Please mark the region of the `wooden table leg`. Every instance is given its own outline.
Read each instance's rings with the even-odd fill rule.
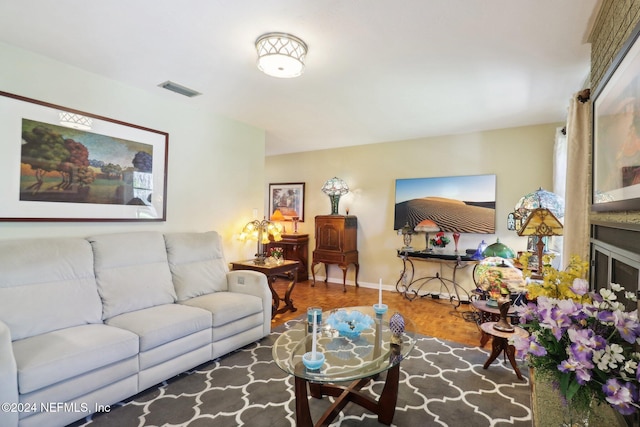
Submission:
[[[503,352],[507,357],[516,374],[518,379],[523,380],[523,377],[517,365],[515,358],[515,347],[509,344],[507,338],[498,337],[494,336],[492,343],[492,350],[491,354],[489,358],[485,363],[483,367],[486,370],[492,362]]]
[[[378,421],[386,425],[390,425],[394,417],[398,394],[399,384],[399,369],[400,365],[398,364],[388,370],[385,385],[378,401]]]
[[[307,391],[307,381],[296,376],[295,379],[295,388],[296,410],[296,427],[313,427],[313,422],[310,413]]]
[[[492,351],[489,357],[483,366],[483,369],[487,369],[490,365],[500,354],[504,350],[503,343],[507,341],[505,338],[495,337],[494,335],[492,343]]]
[[[358,405],[378,415],[378,422],[387,425],[391,425],[395,412],[398,394],[400,365],[398,364],[388,370],[384,386],[378,401],[360,391],[371,379],[365,378],[353,381],[350,385],[346,386],[308,382],[309,390],[312,397],[321,398],[325,395],[334,397],[335,401],[314,424],[311,418],[310,413],[306,380],[295,377],[296,418],[298,427],[317,426],[328,426],[346,405],[350,402]]]
[[[523,377],[518,367],[515,359],[515,355],[516,351],[514,346],[507,343],[505,350],[504,350],[519,380],[523,380]]]
[[[267,280],[268,282],[269,288],[272,294],[272,319],[274,318],[277,313],[280,303],[280,298],[275,290],[273,285],[274,285],[276,278],[275,274],[274,276],[267,276]]]
[[[283,312],[284,311],[289,310],[293,312],[297,311],[297,309],[294,305],[292,300],[291,299],[291,294],[297,282],[297,278],[295,270],[293,273],[291,273],[292,278],[285,293],[284,299],[285,305]]]
[[[483,331],[481,331],[480,347],[484,347],[488,341],[491,336],[485,332]]]
[[[339,266],[343,273],[343,292],[346,292],[346,276],[348,268],[348,265],[340,264],[339,265]]]

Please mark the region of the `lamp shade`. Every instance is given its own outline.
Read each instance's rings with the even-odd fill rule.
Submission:
[[[280,209],[276,209],[273,213],[270,218],[271,221],[285,221],[285,218],[283,214]]]
[[[413,229],[417,232],[425,232],[427,233],[432,232],[436,232],[440,231],[440,227],[433,221],[428,219],[425,219],[418,223]]]
[[[331,215],[337,215],[339,202],[340,197],[348,193],[349,189],[348,185],[341,179],[337,177],[333,177],[325,182],[321,190],[328,195],[331,201]]]
[[[341,196],[346,194],[349,192],[349,188],[345,181],[337,177],[333,177],[325,182],[322,188],[322,191],[329,196],[336,196],[334,195]]]
[[[238,238],[243,241],[249,240],[253,240],[257,241],[257,248],[256,257],[253,262],[256,264],[265,264],[266,254],[263,247],[270,242],[269,236],[272,236],[274,241],[282,241],[282,234],[281,227],[277,224],[269,220],[265,219],[261,221],[255,220],[248,223],[243,227],[243,229]]]
[[[266,74],[270,76],[281,78],[290,78],[300,76],[303,72],[305,66],[304,62],[307,52],[307,45],[299,38],[290,34],[273,32],[265,34],[261,36],[256,40],[255,45],[258,56],[257,64],[258,68]]]
[[[503,244],[497,238],[496,242],[488,246],[484,250],[482,254],[485,258],[488,257],[498,257],[508,259],[515,258],[516,254],[515,254],[514,250]]]
[[[538,208],[530,212],[522,227],[518,232],[518,235],[523,236],[546,236],[563,235],[563,225],[549,209],[543,208]]]
[[[540,188],[534,192],[529,193],[522,197],[515,206],[515,211],[520,214],[520,218],[526,218],[531,211],[538,208],[545,208],[550,210],[558,218],[562,218],[564,215],[564,199],[558,195]]]

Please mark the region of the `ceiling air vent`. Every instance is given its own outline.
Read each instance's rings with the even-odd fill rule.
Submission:
[[[165,82],[158,85],[158,86],[174,92],[188,97],[192,97],[197,96],[202,94],[198,92],[184,86],[175,83],[170,81]]]

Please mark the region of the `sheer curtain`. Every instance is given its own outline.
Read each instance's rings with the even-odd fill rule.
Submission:
[[[564,219],[562,260],[564,265],[568,264],[571,256],[577,255],[586,261],[589,257],[589,215],[591,180],[590,152],[591,148],[591,102],[589,98],[590,92],[588,88],[572,96],[567,121],[567,157],[565,195],[565,214]]]
[[[567,146],[566,127],[562,128],[557,128],[556,132],[554,148],[553,177],[553,192],[564,199],[566,199],[566,182],[567,160]],[[562,260],[563,236],[553,236],[549,238],[548,248],[558,254],[557,257],[556,267],[564,267]]]

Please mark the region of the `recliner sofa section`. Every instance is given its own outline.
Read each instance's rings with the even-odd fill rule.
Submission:
[[[171,377],[258,340],[270,333],[271,296],[265,275],[251,271],[230,271],[223,255],[220,236],[215,232],[185,233],[134,232],[98,235],[87,238],[55,238],[0,241],[0,402],[4,405],[0,412],[0,426],[64,425],[133,395]]]

